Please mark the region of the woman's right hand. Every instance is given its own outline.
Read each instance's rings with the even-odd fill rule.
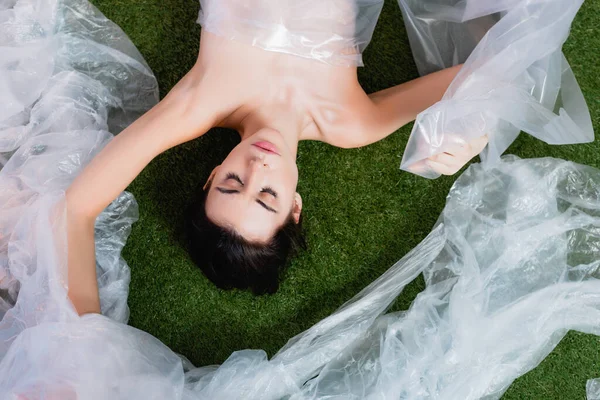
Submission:
[[[440,175],[453,175],[459,171],[472,159],[481,153],[488,143],[488,136],[484,135],[469,142],[465,143],[461,146],[455,146],[440,154],[429,157],[426,161],[427,166]]]

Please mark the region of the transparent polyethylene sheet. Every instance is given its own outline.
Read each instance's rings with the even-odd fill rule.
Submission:
[[[270,51],[279,52],[316,60],[333,65],[346,66],[363,66],[362,53],[370,41],[383,5],[383,0],[248,0],[200,0],[201,8],[198,19],[204,31],[238,41]]]
[[[333,314],[289,341],[270,361],[262,350],[235,351],[223,365],[197,368],[150,335],[126,325],[129,270],[119,253],[138,214],[133,196],[124,192],[99,218],[96,225],[97,268],[103,315],[78,316],[67,298],[64,191],[73,178],[116,133],[157,101],[156,82],[143,60],[124,34],[84,0],[44,1],[23,0],[0,4],[0,99],[7,106],[0,111],[2,168],[0,175],[0,397],[4,399],[253,399],[361,399],[366,398],[439,399],[498,399],[514,379],[536,366],[570,329],[600,334],[600,170],[556,159],[522,160],[512,157],[471,166],[453,185],[445,207],[433,231],[414,249]],[[423,273],[427,286],[406,312],[386,312],[406,285]],[[598,381],[588,381],[587,389],[590,400],[598,397]],[[444,109],[440,118],[450,118],[451,109]]]
[[[465,63],[440,102],[419,114],[415,123],[401,163],[401,169],[429,178],[440,176],[428,167],[425,159],[486,134],[490,143],[481,155],[483,160],[491,163],[496,162],[522,131],[550,144],[568,144],[589,142],[594,140],[593,128],[587,105],[571,69],[561,50],[563,42],[567,39],[571,23],[584,0],[399,0],[414,57],[420,72],[424,74],[460,63]]]

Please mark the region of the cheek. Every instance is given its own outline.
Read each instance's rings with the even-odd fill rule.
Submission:
[[[297,172],[293,171],[288,171],[285,175],[281,177],[280,182],[279,191],[280,191],[279,195],[282,206],[285,207],[292,204],[296,190],[297,186]]]
[[[291,180],[295,183],[297,182],[299,173],[298,170],[296,163],[291,163],[286,166],[285,171],[285,179],[289,181]]]
[[[282,190],[284,190],[287,192],[291,191],[295,191],[296,186],[298,178],[298,174],[296,170],[289,168],[291,169],[286,169],[277,174],[277,180]]]
[[[214,197],[212,189],[207,196],[204,207],[205,207],[205,211],[209,218],[213,215],[210,214],[213,214],[216,207],[214,206],[219,203],[214,201]]]
[[[299,172],[297,168],[295,166],[294,168],[291,172],[291,180],[293,180],[294,184],[294,191],[295,191],[297,183],[298,183],[299,176]]]
[[[227,210],[231,207],[236,207],[235,199],[224,199],[225,196],[218,194],[215,189],[211,189],[211,190],[207,196],[205,204],[205,212],[209,218],[220,218],[223,214],[227,214]]]

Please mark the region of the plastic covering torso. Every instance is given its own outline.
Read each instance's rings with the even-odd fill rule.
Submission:
[[[129,270],[119,254],[137,214],[134,198],[125,192],[99,217],[96,226],[97,268],[103,314],[78,317],[67,298],[64,193],[71,180],[111,137],[157,101],[156,83],[146,64],[124,34],[83,0],[16,0],[0,3],[0,153],[0,399],[366,399],[498,399],[515,378],[536,366],[570,328],[600,335],[600,170],[555,159],[520,160],[512,157],[472,166],[455,182],[437,226],[423,242],[335,313],[293,339],[270,361],[262,351],[237,351],[220,367],[194,368],[152,336],[126,325]],[[463,114],[471,92],[478,103],[485,96],[487,107],[473,111],[486,126],[492,143],[503,138],[508,123],[549,141],[591,139],[591,126],[584,102],[567,109],[568,99],[579,99],[580,92],[559,50],[580,2],[555,0],[524,1],[495,1],[493,8],[472,8],[493,2],[457,1],[454,7],[438,7],[440,2],[422,2],[443,21],[451,15],[454,21],[501,11],[504,16],[475,50],[443,101],[421,115],[412,140],[429,140],[462,133],[451,125],[423,122],[436,119],[451,120]],[[440,41],[439,57],[424,56],[417,43],[437,43],[424,35],[416,44],[415,27],[428,20],[413,9],[414,19],[406,17],[413,6],[402,4],[416,59],[424,66],[458,61],[466,50],[455,51]],[[422,272],[428,285],[405,313],[384,313],[403,288]],[[529,104],[516,119],[504,117],[515,100]],[[551,83],[550,97],[538,94],[537,79]],[[599,394],[598,381],[589,381],[588,395]],[[512,32],[518,20],[522,29],[531,29],[532,36]],[[551,112],[559,95],[564,108],[556,115]],[[481,76],[489,76],[485,93],[480,89]],[[443,22],[434,29],[455,30]],[[494,58],[514,51],[514,57]],[[530,22],[523,15],[536,15]],[[543,26],[552,26],[550,36]]]
[[[349,66],[363,66],[361,54],[369,43],[383,5],[383,0],[249,0],[200,0],[201,8],[198,20],[205,31],[256,46],[266,50],[280,52],[313,59],[334,65]]]

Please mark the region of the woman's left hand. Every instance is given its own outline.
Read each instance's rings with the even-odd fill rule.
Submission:
[[[443,153],[430,157],[426,160],[426,164],[434,171],[442,175],[453,175],[457,172],[473,158],[479,154],[485,147],[488,143],[488,139],[487,134],[461,146],[457,146],[450,149]]]

